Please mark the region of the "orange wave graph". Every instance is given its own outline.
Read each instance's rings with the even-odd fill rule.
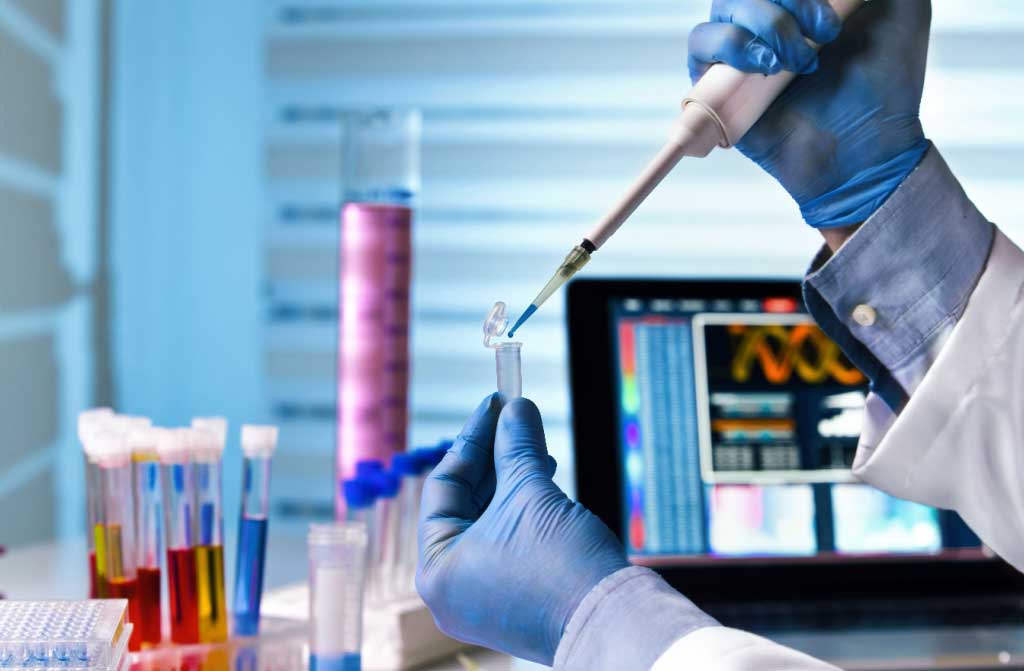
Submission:
[[[731,366],[731,374],[734,381],[740,383],[747,382],[750,378],[755,365],[759,367],[768,383],[780,385],[788,383],[794,374],[802,381],[809,384],[819,384],[831,378],[840,384],[851,386],[861,384],[865,381],[863,374],[847,362],[838,346],[814,325],[800,324],[790,327],[775,324],[754,326],[738,324],[728,325],[728,331],[734,340],[735,349]]]

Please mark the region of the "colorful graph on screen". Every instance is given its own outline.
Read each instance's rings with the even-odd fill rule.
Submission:
[[[838,346],[817,327],[810,324],[783,325],[779,324],[756,325],[742,324],[729,324],[728,332],[733,341],[734,352],[731,367],[732,380],[739,383],[749,381],[755,366],[770,384],[783,385],[789,383],[794,374],[804,383],[817,384],[830,379],[844,385],[859,385],[865,382],[863,374],[844,359]]]

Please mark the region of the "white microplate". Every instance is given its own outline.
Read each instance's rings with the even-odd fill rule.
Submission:
[[[61,669],[65,671],[114,671],[120,668],[132,626],[124,620],[128,601],[121,599],[58,601],[0,601],[0,668]]]

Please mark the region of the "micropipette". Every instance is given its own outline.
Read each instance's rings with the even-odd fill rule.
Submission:
[[[729,148],[742,138],[795,78],[796,73],[781,70],[778,74],[743,73],[722,62],[711,66],[682,101],[682,111],[673,128],[669,140],[629,188],[622,198],[577,245],[573,247],[553,275],[522,314],[508,333],[510,339],[550,296],[589,262],[591,255],[603,246],[678,163],[684,156],[704,158],[717,146]],[[846,21],[866,0],[829,0],[841,20]],[[812,47],[820,46],[808,40]]]

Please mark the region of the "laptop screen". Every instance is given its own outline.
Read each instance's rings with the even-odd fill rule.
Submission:
[[[867,381],[805,313],[802,303],[791,296],[723,298],[610,297],[611,334],[618,402],[617,440],[621,462],[622,534],[633,561],[654,565],[728,561],[857,561],[901,555],[940,560],[976,559],[983,555],[978,540],[955,514],[900,500],[856,481],[851,471],[864,411]]]

